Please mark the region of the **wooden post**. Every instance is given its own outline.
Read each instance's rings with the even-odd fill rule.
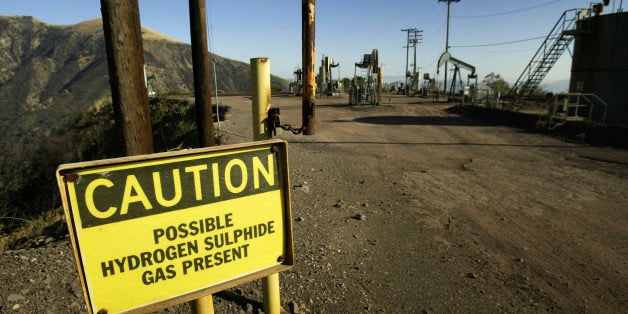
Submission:
[[[303,77],[302,100],[302,118],[304,130],[303,135],[314,135],[316,131],[315,109],[316,69],[315,60],[316,56],[315,45],[315,0],[302,0],[302,61]]]
[[[211,83],[209,65],[209,56],[207,40],[205,0],[189,0],[189,8],[192,52],[196,119],[198,142],[198,147],[207,147],[215,145],[213,126],[213,122],[211,100]],[[214,313],[213,306],[213,296],[210,294],[190,302],[190,306],[193,313],[205,314]]]
[[[209,62],[209,56],[207,38],[205,0],[189,0],[190,25],[193,66],[194,85],[196,116],[199,147],[215,146],[211,100],[211,80]]]
[[[205,0],[189,0],[189,8],[192,52],[196,118],[196,122],[199,147],[215,146],[211,100],[211,82],[209,66],[209,56],[207,40]],[[213,314],[213,296],[210,294],[190,302],[190,306],[193,313],[202,314]]]
[[[150,112],[148,101],[148,93],[144,80],[143,68],[144,62],[138,0],[101,0],[101,5],[110,83],[117,128],[122,133],[127,155],[149,154],[154,152],[153,145]]]

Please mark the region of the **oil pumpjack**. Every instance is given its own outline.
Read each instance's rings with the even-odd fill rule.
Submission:
[[[383,82],[383,68],[379,66],[379,58],[377,49],[373,49],[372,54],[364,54],[362,62],[356,63],[355,62],[354,75],[350,92],[349,103],[352,105],[371,105],[378,106],[381,102],[381,93]],[[364,76],[358,76],[357,69],[359,68],[367,71]]]
[[[337,80],[339,79],[333,80],[332,70],[334,68],[338,68],[340,63],[334,63],[332,57],[327,56],[323,56],[319,70],[319,89],[320,93],[329,96],[335,96],[339,94],[341,89],[341,83]]]
[[[467,63],[453,57],[451,55],[447,50],[440,57],[438,62],[437,73],[442,65],[446,63],[452,64],[454,67],[454,74],[451,83],[449,93],[449,97],[450,101],[453,98],[456,84],[456,80],[459,79],[459,86],[463,86],[462,77],[460,73],[460,68],[465,69],[471,72],[471,73],[467,75],[467,85],[463,87],[464,94],[462,100],[466,99],[464,96],[470,96],[472,102],[475,97],[475,90],[477,86],[477,75],[475,72],[475,67]],[[475,84],[470,84],[471,79],[475,79]]]

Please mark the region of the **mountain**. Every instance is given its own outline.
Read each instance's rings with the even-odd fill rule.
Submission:
[[[98,19],[67,26],[50,25],[31,17],[0,16],[0,135],[0,236],[47,210],[59,208],[59,195],[53,175],[59,164],[72,162],[121,156],[124,152],[116,138],[108,74],[107,61],[102,22]],[[179,94],[193,90],[193,72],[190,46],[146,28],[142,28],[146,73],[154,92]],[[185,100],[172,98],[155,97],[150,99],[151,119],[155,146],[161,151],[180,145],[193,146],[196,142],[194,105]],[[250,64],[214,55],[219,90],[226,93],[245,93],[251,91]],[[286,89],[287,81],[272,75],[271,83]],[[229,109],[222,106],[221,116]]]
[[[400,76],[384,75],[383,79],[385,83],[393,83],[400,82],[405,84],[405,78],[404,76]]]
[[[73,121],[82,113],[94,108],[110,97],[106,52],[101,18],[67,26],[51,25],[31,17],[17,16],[0,16],[0,131],[4,136],[0,148],[9,143],[16,145],[35,145],[54,130]],[[191,47],[147,28],[142,28],[146,71],[154,91],[163,93],[171,91],[193,91]],[[210,55],[215,58],[219,90],[227,93],[250,92],[251,88],[249,64],[215,55]],[[271,82],[286,88],[288,82],[273,75]]]
[[[564,79],[566,80],[560,80],[541,84],[540,87],[544,90],[546,90],[556,94],[563,92],[565,93],[568,92],[569,88],[570,80],[568,79]]]

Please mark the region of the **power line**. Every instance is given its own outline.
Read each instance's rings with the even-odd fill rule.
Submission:
[[[456,49],[456,51],[459,51],[467,53],[478,54],[502,54],[509,53],[524,52],[535,51],[539,48],[526,48],[522,49],[502,50],[489,50],[491,51],[483,50],[480,51],[473,49],[468,50],[463,48],[461,49]]]
[[[441,56],[438,56],[428,64],[420,67],[421,68],[425,68],[430,66],[436,62],[440,57]]]
[[[437,29],[428,39],[423,42],[425,45],[428,42],[442,31],[446,24],[444,21],[440,28]]]
[[[495,43],[488,44],[470,45],[466,45],[450,46],[453,48],[461,48],[482,47],[493,46],[504,45],[509,44],[522,42],[535,40],[544,38],[547,36],[539,36],[537,37],[536,37],[524,39],[512,41]]]
[[[435,10],[438,6],[438,3],[436,3],[429,12],[417,20],[420,21],[421,21],[422,25],[428,25],[431,20],[432,19],[437,16],[436,14],[432,15],[431,15]]]
[[[502,12],[489,14],[482,15],[468,16],[451,16],[454,18],[476,18],[489,17],[503,15],[510,14],[537,8],[552,4],[557,2],[564,1],[562,0],[554,0],[542,4],[529,7],[520,9]]]

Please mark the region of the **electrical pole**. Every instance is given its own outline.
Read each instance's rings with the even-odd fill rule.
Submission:
[[[417,45],[422,39],[422,34],[423,30],[414,30],[412,35],[411,42],[413,45],[414,54],[413,73],[412,77],[414,78],[416,76],[417,70]]]
[[[101,0],[101,7],[111,91],[116,123],[117,127],[123,138],[127,156],[154,153],[149,103],[148,105],[148,92],[145,84],[143,71],[144,63],[138,0],[127,1],[123,0]]]
[[[198,147],[210,147],[215,145],[211,99],[211,80],[209,66],[209,59],[206,18],[205,0],[189,0],[189,8],[191,40],[195,101],[197,137],[198,139]],[[193,313],[213,313],[213,298],[211,293],[189,302]]]
[[[417,68],[416,63],[417,59],[416,48],[416,42],[413,42],[413,78],[414,76]]]
[[[410,90],[408,82],[409,77],[414,77],[416,70],[416,44],[420,41],[421,37],[422,30],[418,30],[414,28],[401,29],[407,33],[407,42],[405,47],[406,49],[406,61],[405,80],[404,95],[408,95]],[[409,74],[409,48],[412,46],[414,50],[414,56],[413,71],[411,76]]]
[[[209,147],[215,145],[213,125],[213,118],[211,102],[211,79],[209,67],[209,58],[207,34],[206,19],[205,0],[189,0],[189,7],[191,38],[193,69],[194,85],[196,118],[199,147]]]
[[[407,39],[406,46],[403,47],[406,48],[406,63],[405,74],[404,72],[405,79],[404,94],[407,95],[409,91],[408,86],[408,75],[409,71],[408,70],[409,66],[408,62],[409,58],[409,51],[411,39],[410,37],[410,33],[416,32],[418,30],[415,28],[409,28],[405,29],[401,29],[401,31],[406,32],[407,32]]]
[[[449,46],[449,28],[450,22],[449,24],[450,18],[450,6],[451,2],[460,2],[460,0],[438,0],[438,2],[447,2],[447,18],[446,39],[446,43],[445,52],[448,52]],[[444,90],[443,90],[446,94],[447,90],[447,63],[445,63],[444,84]]]

